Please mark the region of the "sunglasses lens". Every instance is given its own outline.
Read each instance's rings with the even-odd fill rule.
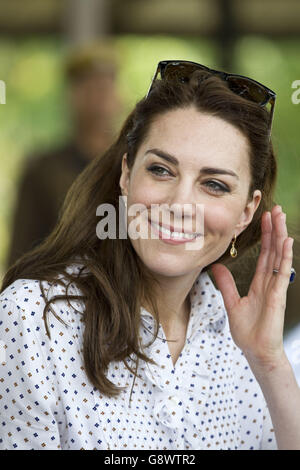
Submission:
[[[245,78],[241,77],[228,76],[227,81],[230,89],[235,93],[247,99],[259,104],[266,102],[268,98],[268,94],[264,88],[253,82]],[[161,72],[161,78],[168,80],[177,80],[182,83],[188,82],[190,75],[196,70],[203,70],[210,71],[206,67],[195,64],[185,63],[175,63],[177,62],[168,64]]]
[[[180,63],[176,63],[172,64],[172,63],[167,65],[165,69],[161,72],[161,77],[162,79],[171,80],[177,80],[182,83],[184,83],[188,82],[189,78],[195,70],[204,69],[205,71],[205,67],[200,67],[202,66],[186,63],[188,64]]]
[[[266,106],[271,105],[271,120],[272,122],[273,110],[276,96],[273,91],[273,99],[267,89],[262,85],[245,77],[241,77],[214,70],[200,64],[187,61],[159,62],[158,71],[150,86],[147,96],[148,96],[152,88],[154,82],[157,78],[158,73],[160,74],[160,78],[163,80],[179,81],[181,83],[187,83],[189,80],[193,72],[197,70],[203,70],[212,74],[216,74],[226,81],[230,89],[236,94],[246,99],[256,103],[262,106]]]
[[[268,93],[264,88],[257,84],[252,82],[249,80],[241,77],[237,77],[229,76],[227,80],[229,87],[234,93],[239,95],[243,97],[256,103],[261,104],[265,103],[269,97]]]

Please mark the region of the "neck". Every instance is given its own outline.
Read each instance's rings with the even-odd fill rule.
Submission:
[[[165,332],[171,332],[180,326],[183,326],[188,324],[190,314],[191,306],[190,292],[194,283],[200,272],[193,272],[190,276],[172,278],[161,276],[157,276],[159,283],[159,292],[155,291],[155,298],[156,298],[160,322],[163,327]],[[146,310],[153,315],[153,311],[145,306]]]
[[[101,153],[108,149],[112,142],[112,132],[106,128],[102,127],[91,128],[81,128],[76,130],[74,137],[74,141],[77,147],[87,159],[92,159]]]

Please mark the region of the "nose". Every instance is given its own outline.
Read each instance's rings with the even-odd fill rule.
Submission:
[[[192,183],[186,180],[184,181],[182,180],[176,187],[170,195],[169,200],[170,207],[172,207],[173,211],[175,217],[179,216],[183,209],[187,217],[194,218],[196,215],[196,211],[195,204],[197,203],[197,199],[193,191]]]
[[[168,202],[163,212],[168,212],[170,215],[171,224],[175,227],[182,227],[186,231],[201,233],[202,232],[204,207],[199,200],[199,194],[195,195],[194,190],[191,183],[187,181],[186,182],[182,181],[177,186],[175,190],[169,195]]]

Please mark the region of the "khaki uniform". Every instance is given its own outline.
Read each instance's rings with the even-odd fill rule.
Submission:
[[[30,159],[21,178],[17,199],[13,222],[10,249],[7,260],[7,267],[14,263],[20,256],[41,242],[53,229],[57,220],[58,214],[67,192],[74,180],[85,167],[90,160],[80,152],[73,143],[69,143],[63,147],[39,156]]]

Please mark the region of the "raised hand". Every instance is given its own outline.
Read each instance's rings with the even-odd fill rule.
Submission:
[[[244,353],[251,367],[257,368],[268,371],[287,360],[283,346],[283,332],[287,290],[289,284],[293,253],[292,252],[293,239],[287,236],[286,217],[280,206],[274,206],[271,212],[265,212],[262,217],[261,224],[262,233],[261,242],[261,249],[256,268],[247,296],[240,298],[233,276],[224,265],[217,263],[212,266],[212,272],[223,297],[228,316],[231,333],[235,343]],[[278,273],[274,274],[273,269],[278,269]]]

